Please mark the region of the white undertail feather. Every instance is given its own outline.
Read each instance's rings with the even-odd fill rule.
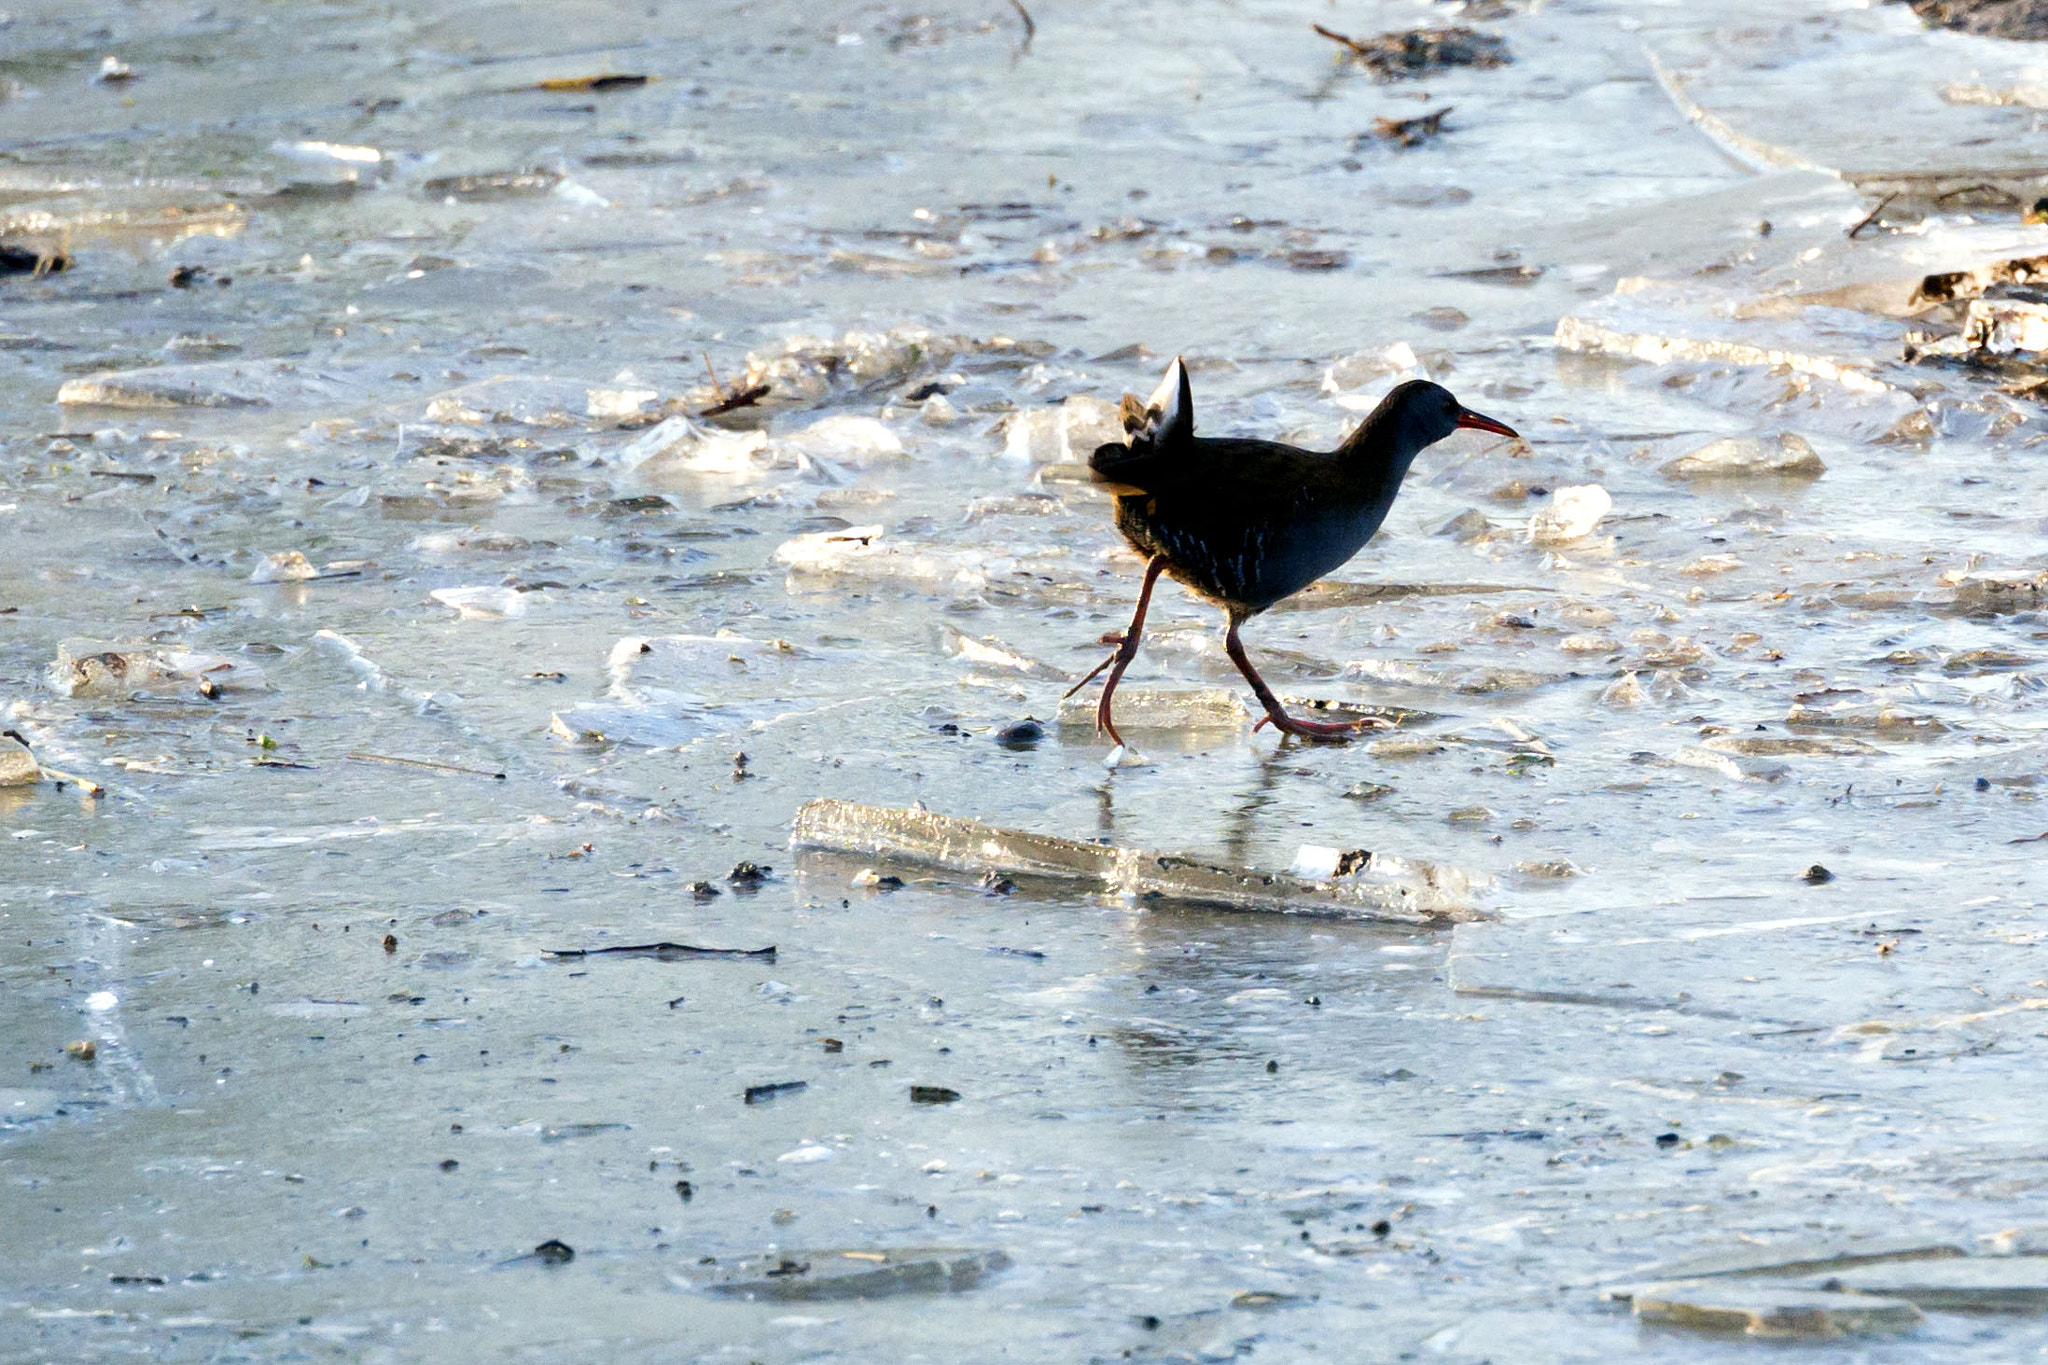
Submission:
[[[1194,435],[1194,422],[1191,387],[1184,361],[1178,355],[1168,368],[1160,384],[1142,405],[1134,396],[1126,394],[1119,409],[1130,443],[1146,442],[1158,446],[1186,441]]]

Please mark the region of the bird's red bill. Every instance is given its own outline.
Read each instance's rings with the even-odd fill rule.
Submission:
[[[1503,423],[1468,409],[1461,409],[1456,420],[1456,427],[1480,430],[1519,440],[1519,433]]]

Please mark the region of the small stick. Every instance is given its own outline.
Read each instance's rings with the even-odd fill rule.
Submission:
[[[1310,26],[1318,34],[1347,48],[1352,56],[1368,56],[1368,50],[1357,40],[1314,23]]]
[[[695,415],[701,417],[711,417],[754,405],[769,393],[771,386],[766,382],[738,391],[726,397],[720,402],[698,411]]]
[[[1033,18],[1020,0],[1010,0],[1010,3],[1019,15],[1024,26],[1025,35],[1019,53],[1028,52],[1035,37],[1036,27]]]
[[[507,775],[503,772],[494,772],[431,760],[382,755],[352,750],[344,756],[348,759],[422,768],[432,770],[504,780]]]
[[[1891,202],[1898,197],[1900,192],[1896,191],[1885,195],[1865,217],[1847,231],[1847,238],[1854,239],[1866,228],[1872,225]]]
[[[722,404],[728,401],[728,397],[712,365],[707,351],[700,353],[715,393]]]
[[[87,794],[96,798],[104,795],[106,789],[100,784],[89,779],[44,765],[38,764],[39,770],[45,779],[61,783],[67,782],[76,785]]]

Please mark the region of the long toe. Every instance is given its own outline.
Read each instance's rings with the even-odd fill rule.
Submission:
[[[1341,741],[1353,739],[1363,732],[1391,727],[1383,718],[1366,717],[1344,722],[1325,722],[1302,720],[1294,717],[1276,718],[1268,716],[1262,719],[1254,728],[1270,722],[1280,732],[1303,738]]]

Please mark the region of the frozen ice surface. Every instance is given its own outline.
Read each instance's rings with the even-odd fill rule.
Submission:
[[[1074,9],[930,9],[756,5],[729,22],[687,6],[121,6],[6,7],[0,47],[0,710],[49,780],[0,788],[3,1354],[24,1357],[752,1360],[1326,1358],[1713,1363],[1763,1343],[1640,1323],[1599,1295],[1649,1263],[1719,1248],[2024,1247],[2048,1219],[2042,1051],[2044,419],[2028,353],[1905,360],[1996,291],[2037,284],[2035,49],[1926,29],[1905,5],[1381,4],[1333,22],[1364,37],[1438,18],[1500,36],[1513,64],[1432,74],[1427,106],[1374,83],[1297,12],[1212,5]],[[1377,538],[1330,579],[1248,624],[1244,643],[1280,692],[1370,708],[1400,729],[1322,745],[1252,730],[1215,607],[1162,580],[1117,710],[1142,760],[1058,700],[1131,618],[1140,573],[1083,461],[1117,395],[1148,392],[1172,355],[1188,361],[1205,430],[1330,449],[1402,379],[1432,377],[1527,439],[1455,435],[1421,454]],[[1013,1264],[958,1291],[780,1304],[671,1286],[811,1248],[870,1258],[1001,1251]],[[2008,1362],[2048,1350],[2048,1314],[1922,1308],[1909,1331],[1778,1343],[1801,1360]],[[1667,479],[1659,469],[1717,441],[1776,443],[1792,431],[1826,464],[1821,478]],[[793,814],[820,800],[890,812],[867,852],[790,854]],[[1541,544],[1523,528],[1593,485],[1613,501],[1583,537]],[[1452,105],[1444,136],[1409,150],[1356,142],[1362,128]],[[1723,129],[1846,174],[1736,164]],[[469,620],[433,595],[469,588],[527,613]],[[960,832],[949,867],[919,843],[917,811]],[[603,953],[669,941],[777,959]],[[280,552],[319,572],[252,583]]]
[[[344,403],[358,398],[363,391],[354,379],[307,368],[295,362],[249,360],[166,366],[100,373],[66,381],[57,392],[58,403],[135,409],[308,407]]]

